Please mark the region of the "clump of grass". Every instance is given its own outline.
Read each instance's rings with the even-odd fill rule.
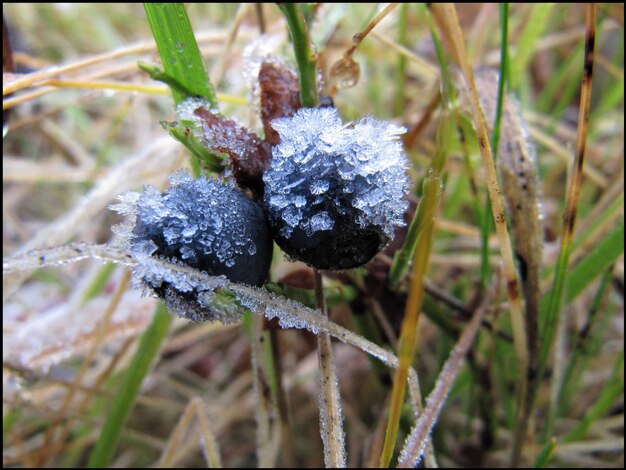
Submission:
[[[536,150],[544,229],[544,250],[540,273],[540,340],[542,372],[536,379],[525,436],[515,436],[520,411],[519,383],[526,374],[510,312],[513,306],[504,284],[502,237],[483,230],[489,182],[473,127],[466,83],[448,66],[457,104],[451,112],[449,96],[439,94],[445,65],[468,60],[468,68],[499,67],[502,50],[499,9],[490,4],[456,6],[466,53],[461,59],[453,26],[423,6],[403,5],[385,13],[348,3],[301,7],[325,86],[332,84],[331,69],[348,52],[360,70],[354,87],[334,90],[333,101],[347,121],[369,113],[407,127],[405,150],[412,159],[413,209],[428,204],[434,164],[441,178],[432,234],[408,236],[428,255],[422,280],[405,268],[388,283],[393,254],[402,244],[401,237],[365,267],[349,272],[325,273],[324,289],[335,334],[352,329],[357,347],[333,343],[350,466],[378,466],[383,449],[391,393],[390,383],[410,284],[423,284],[421,312],[407,360],[420,376],[409,373],[409,400],[400,400],[395,438],[387,447],[391,464],[411,464],[424,449],[426,465],[506,466],[517,444],[520,464],[598,467],[623,465],[623,20],[615,6],[597,7],[595,51],[584,164],[574,172],[585,45],[585,11],[577,5],[511,5],[508,12],[509,92],[516,99]],[[13,466],[157,465],[320,466],[325,461],[318,423],[316,338],[312,332],[280,328],[277,322],[247,316],[241,325],[191,324],[158,311],[155,301],[129,288],[125,267],[84,262],[4,274],[4,463]],[[119,221],[105,209],[117,195],[149,183],[163,187],[171,171],[192,165],[188,152],[159,125],[175,116],[170,86],[152,80],[136,63],[162,65],[142,5],[8,4],[4,10],[16,52],[16,62],[32,73],[4,79],[4,108],[12,108],[3,154],[3,255],[33,269],[41,256],[15,258],[16,253],[79,241],[101,244],[115,241],[109,228]],[[222,113],[260,131],[257,110],[250,106],[249,57],[263,47],[295,66],[297,61],[284,16],[276,6],[188,5],[192,32],[209,74],[217,75],[215,95],[203,75],[198,89],[173,81],[175,91],[214,98]],[[276,255],[271,269],[272,292],[314,303],[311,270]],[[393,367],[357,350],[368,344]],[[451,126],[445,146],[436,140],[441,125]],[[373,19],[375,26],[353,49],[353,35],[367,30]],[[510,255],[508,270],[523,275],[516,257]],[[566,195],[575,178],[579,202]],[[77,255],[70,250],[55,253],[61,261]],[[558,255],[564,233],[568,256]],[[565,210],[577,223],[563,226]]]

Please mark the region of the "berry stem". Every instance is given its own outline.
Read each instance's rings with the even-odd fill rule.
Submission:
[[[301,10],[299,4],[287,3],[280,3],[278,6],[287,22],[294,48],[294,51],[298,65],[300,80],[300,99],[303,107],[312,108],[317,107],[318,103],[317,84],[317,74],[316,55],[311,46],[308,30]]]
[[[342,415],[340,397],[335,367],[332,355],[331,339],[329,333],[318,333],[318,359],[320,371],[320,429],[324,450],[325,467],[345,468],[346,464],[345,449],[345,436],[342,424],[343,420]],[[324,298],[321,273],[314,268],[314,279],[316,306],[327,319],[327,313]]]

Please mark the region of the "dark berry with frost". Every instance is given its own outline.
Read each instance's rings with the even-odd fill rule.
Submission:
[[[272,125],[280,137],[280,143],[273,148],[272,160],[263,177],[265,185],[264,206],[275,241],[290,256],[319,269],[345,269],[359,266],[367,262],[393,238],[396,227],[403,224],[403,216],[408,204],[405,197],[409,186],[406,170],[408,163],[398,136],[404,132],[403,128],[368,117],[354,123],[344,125],[334,107],[321,108],[301,108],[294,116],[273,121]]]
[[[116,206],[117,211],[132,215],[126,230],[130,252],[137,258],[147,255],[163,257],[192,267],[212,275],[223,275],[232,281],[257,286],[265,282],[271,261],[273,243],[261,207],[236,188],[222,183],[215,179],[201,178],[194,179],[185,172],[179,172],[170,177],[171,187],[163,193],[153,187],[146,187],[142,193],[130,193],[122,197],[123,204]],[[168,286],[161,286],[157,276],[146,283],[159,295]]]

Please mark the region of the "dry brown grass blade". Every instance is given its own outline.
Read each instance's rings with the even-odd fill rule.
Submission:
[[[221,461],[216,439],[204,404],[201,398],[195,397],[189,403],[171,434],[158,462],[158,467],[162,468],[171,466],[176,455],[176,451],[179,447],[185,432],[191,425],[194,417],[198,419],[202,434],[202,438],[199,445],[203,446],[203,453],[208,465],[212,468],[221,468]]]

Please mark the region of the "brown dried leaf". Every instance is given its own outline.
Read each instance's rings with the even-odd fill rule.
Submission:
[[[210,149],[221,153],[225,153],[229,156],[234,177],[242,188],[252,189],[256,198],[263,194],[263,185],[262,176],[271,159],[271,147],[267,142],[262,140],[251,130],[241,126],[234,121],[213,113],[206,108],[200,107],[195,110],[194,114],[202,119],[202,129],[204,137],[204,144]]]
[[[274,62],[263,62],[260,68],[259,75],[261,114],[261,118],[265,133],[265,141],[273,146],[278,144],[280,140],[278,133],[271,126],[271,121],[278,118],[292,116],[301,106],[299,92],[299,83],[298,78],[294,72],[286,67]]]

